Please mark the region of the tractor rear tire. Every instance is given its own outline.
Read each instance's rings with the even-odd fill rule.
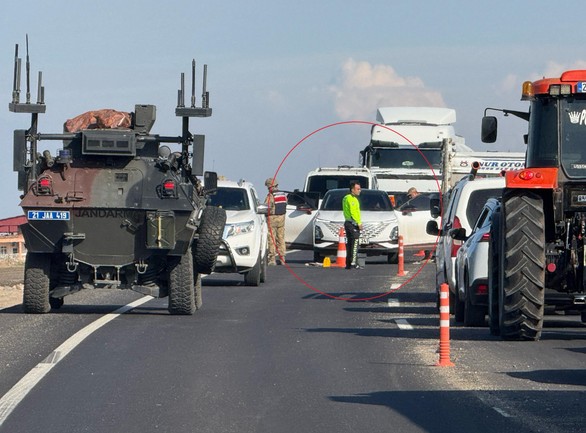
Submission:
[[[195,288],[192,255],[190,251],[180,257],[169,257],[169,284],[168,291],[169,295],[168,308],[169,313],[173,315],[191,315],[196,311]]]
[[[51,254],[35,253],[28,252],[26,256],[24,274],[23,303],[23,308],[25,313],[41,314],[49,312],[51,308],[49,297],[50,283]]]
[[[208,206],[203,210],[198,232],[200,237],[194,243],[194,252],[195,268],[198,274],[211,274],[215,266],[220,245],[222,240],[222,236],[226,221],[226,213],[224,209],[212,206]]]
[[[502,208],[502,226],[503,230],[501,279],[502,283],[499,292],[499,326],[502,339],[509,340],[538,340],[541,335],[544,313],[545,269],[545,220],[542,197],[532,192],[504,190]]]

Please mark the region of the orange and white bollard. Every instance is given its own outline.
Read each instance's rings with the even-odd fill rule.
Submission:
[[[455,366],[450,360],[450,322],[449,299],[449,285],[445,283],[440,285],[440,331],[439,354],[440,354],[439,361],[435,366]]]
[[[400,234],[399,236],[398,257],[398,269],[397,276],[405,276],[404,267],[404,255],[403,238]]]
[[[336,264],[331,267],[338,267],[345,268],[346,266],[347,255],[346,242],[345,231],[342,226],[339,231],[339,239],[337,253]]]

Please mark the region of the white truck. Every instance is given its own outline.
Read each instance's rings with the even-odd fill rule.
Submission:
[[[453,124],[457,121],[455,109],[434,107],[382,107],[377,110],[376,120],[377,124],[372,126],[370,142],[360,153],[363,166],[369,168],[377,177],[380,189],[386,191],[397,206],[404,202],[408,188],[414,187],[421,193],[438,192],[441,186],[442,168],[442,145],[445,139],[450,140],[456,152],[472,152],[472,149],[467,146],[463,137],[456,135]]]
[[[288,248],[313,250],[313,219],[323,197],[329,189],[348,188],[351,180],[358,180],[362,187],[368,189],[379,189],[376,176],[367,167],[355,167],[342,165],[337,167],[325,168],[317,168],[307,173],[303,190],[296,190],[288,193],[288,201],[285,226],[285,240]]]
[[[466,145],[464,138],[456,134],[453,125],[456,121],[456,113],[454,109],[433,107],[384,107],[377,110],[376,124],[371,129],[370,144],[360,152],[363,166],[368,167],[378,180],[379,188],[386,191],[395,205],[399,224],[399,233],[403,238],[404,248],[415,250],[432,250],[438,237],[427,234],[425,228],[430,216],[429,212],[431,199],[439,199],[440,190],[444,195],[460,178],[470,173],[474,162],[479,164],[477,175],[482,177],[499,175],[503,170],[512,170],[524,167],[524,152],[477,152]],[[411,199],[407,195],[407,191],[414,186],[421,195]]]

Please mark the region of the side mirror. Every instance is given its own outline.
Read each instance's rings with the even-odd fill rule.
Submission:
[[[493,116],[485,116],[482,118],[481,131],[481,138],[482,142],[487,143],[494,143],[497,138],[497,118]]]
[[[217,189],[217,173],[215,172],[210,172],[208,171],[204,173],[204,190],[209,191]]]
[[[311,214],[313,210],[312,207],[307,204],[300,204],[302,205],[298,205],[296,208],[297,211],[306,212],[307,214]]]
[[[440,199],[438,198],[434,198],[430,199],[430,213],[433,218],[435,218],[439,217],[441,213],[440,210]]]
[[[264,204],[261,204],[257,206],[257,213],[259,214],[268,215],[268,205]]]
[[[428,221],[426,225],[426,233],[430,235],[437,236],[441,236],[441,231],[438,226],[437,221]]]
[[[454,228],[456,229],[451,229],[449,232],[450,237],[455,240],[465,241],[467,238],[466,233],[466,229],[464,228]]]

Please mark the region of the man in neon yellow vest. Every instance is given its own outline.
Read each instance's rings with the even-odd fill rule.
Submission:
[[[360,204],[358,200],[361,191],[361,187],[359,181],[350,181],[350,193],[344,196],[342,203],[343,212],[345,220],[344,227],[348,244],[349,257],[347,258],[346,265],[346,269],[363,269],[359,265],[357,259],[360,234],[362,227],[360,208]]]

